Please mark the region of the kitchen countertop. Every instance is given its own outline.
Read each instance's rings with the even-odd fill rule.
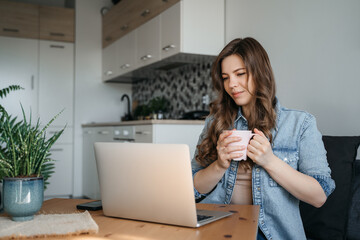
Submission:
[[[184,120],[170,119],[166,119],[164,120],[136,120],[130,121],[110,122],[106,122],[92,123],[82,124],[82,127],[96,127],[115,126],[120,126],[139,125],[143,125],[162,124],[178,124],[183,125],[181,124],[188,125],[201,125],[205,124],[205,120]]]

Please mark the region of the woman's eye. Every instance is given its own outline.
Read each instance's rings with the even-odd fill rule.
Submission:
[[[237,76],[241,76],[245,74],[246,73],[238,73]]]
[[[227,77],[222,77],[223,81],[227,80],[229,78]]]

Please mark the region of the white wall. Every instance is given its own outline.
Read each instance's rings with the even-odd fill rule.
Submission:
[[[82,197],[82,124],[93,122],[110,122],[119,121],[127,109],[126,103],[120,101],[122,94],[126,93],[131,97],[131,84],[116,84],[102,83],[101,79],[102,69],[102,47],[101,42],[102,30],[100,9],[104,6],[109,6],[109,0],[103,1],[76,0],[76,26],[75,57],[75,100],[74,121],[75,125],[74,148],[74,186],[73,193],[74,197]]]
[[[318,126],[323,135],[360,135],[360,13],[360,0],[306,0],[302,1],[274,0],[226,0],[226,42],[238,37],[244,37],[251,36],[258,40],[268,52],[273,68],[277,85],[277,94],[282,105],[292,108],[305,110],[317,116]]]

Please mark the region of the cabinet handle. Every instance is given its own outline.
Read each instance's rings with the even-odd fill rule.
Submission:
[[[106,76],[110,76],[114,73],[112,71],[108,71],[106,72],[105,73]]]
[[[50,45],[50,48],[58,48],[63,49],[66,47],[62,45]]]
[[[64,33],[60,33],[50,32],[50,35],[53,36],[59,36],[63,37],[66,35]]]
[[[63,151],[65,149],[59,148],[55,148],[53,149],[48,150],[51,152],[59,151]]]
[[[144,10],[141,14],[142,17],[146,17],[150,12],[150,11],[151,10],[148,9]]]
[[[123,31],[127,30],[129,27],[128,25],[123,25],[120,29]]]
[[[109,134],[109,131],[99,131],[98,134],[104,134],[102,135]]]
[[[9,32],[18,33],[19,31],[19,29],[5,28],[3,28],[4,33],[5,32]]]
[[[162,48],[164,51],[169,51],[170,49],[174,49],[175,47],[175,45],[171,44],[172,45],[168,45]]]
[[[122,69],[126,69],[130,67],[130,64],[124,64],[119,67]]]
[[[166,3],[169,1],[167,0],[161,0]]]
[[[136,131],[135,134],[140,135],[149,135],[152,133],[149,131]]]
[[[107,41],[107,42],[112,40],[112,37],[107,37],[106,36],[105,41]]]
[[[140,58],[141,60],[145,61],[152,58],[152,55],[148,55],[150,54],[146,55]]]

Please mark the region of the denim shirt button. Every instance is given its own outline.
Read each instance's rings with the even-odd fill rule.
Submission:
[[[284,161],[287,161],[287,158],[285,156]]]
[[[235,168],[233,167],[230,169],[233,171],[235,171]]]
[[[257,167],[256,172],[260,172],[260,169],[258,168]]]
[[[260,191],[260,187],[258,187],[257,190]]]

